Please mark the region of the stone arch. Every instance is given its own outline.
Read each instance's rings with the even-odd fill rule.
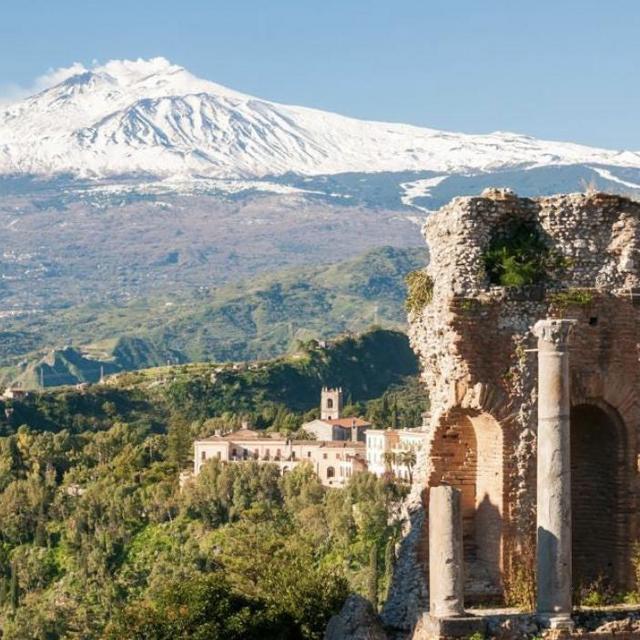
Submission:
[[[633,481],[632,438],[620,414],[610,405],[603,400],[583,399],[571,407],[571,474],[572,496],[572,559],[574,588],[586,587],[597,581],[603,581],[605,586],[619,592],[632,587],[632,578],[630,569],[631,547],[633,539],[631,516],[633,510],[632,493]]]
[[[431,446],[432,469],[428,486],[449,484],[459,488],[462,494],[463,533],[467,596],[472,600],[492,599],[503,595],[504,500],[505,488],[503,431],[499,422],[486,412],[465,412],[453,416],[436,430]]]

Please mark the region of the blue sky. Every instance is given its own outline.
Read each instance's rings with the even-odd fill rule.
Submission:
[[[608,147],[640,149],[640,0],[385,0],[237,0],[233,1],[199,0],[4,0],[0,5],[0,94],[33,85],[34,79],[52,68],[112,59],[163,56],[200,76],[264,98],[321,108],[357,117],[395,121],[471,133],[505,130]]]

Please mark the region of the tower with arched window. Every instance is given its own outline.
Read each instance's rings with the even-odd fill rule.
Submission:
[[[321,393],[321,420],[335,420],[340,419],[343,406],[343,392],[342,388],[331,388],[323,387]]]

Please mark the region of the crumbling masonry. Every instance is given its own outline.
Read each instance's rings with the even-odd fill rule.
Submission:
[[[537,344],[532,328],[542,318],[574,319],[570,352],[570,443],[573,589],[599,581],[619,593],[633,588],[632,547],[637,538],[639,393],[640,235],[640,205],[622,197],[602,194],[573,194],[531,200],[517,197],[507,190],[488,190],[479,197],[457,198],[427,220],[424,230],[432,255],[427,271],[434,286],[430,303],[410,315],[410,338],[422,361],[423,377],[432,399],[430,437],[425,464],[425,488],[448,483],[461,490],[467,602],[511,598],[535,565],[536,516]],[[515,220],[535,228],[553,256],[542,279],[536,285],[514,288],[491,286],[486,269],[485,254],[493,238]],[[418,570],[428,574],[428,521],[417,544]],[[387,621],[394,622],[391,608]]]

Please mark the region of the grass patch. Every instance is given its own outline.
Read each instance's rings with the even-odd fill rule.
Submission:
[[[407,294],[405,306],[408,312],[417,312],[421,310],[431,302],[433,297],[433,279],[423,270],[417,270],[411,272],[407,275],[405,280],[407,287]]]
[[[588,306],[593,300],[593,293],[588,290],[576,288],[572,288],[562,291],[553,293],[549,295],[549,301],[560,308],[566,308],[572,306]]]

